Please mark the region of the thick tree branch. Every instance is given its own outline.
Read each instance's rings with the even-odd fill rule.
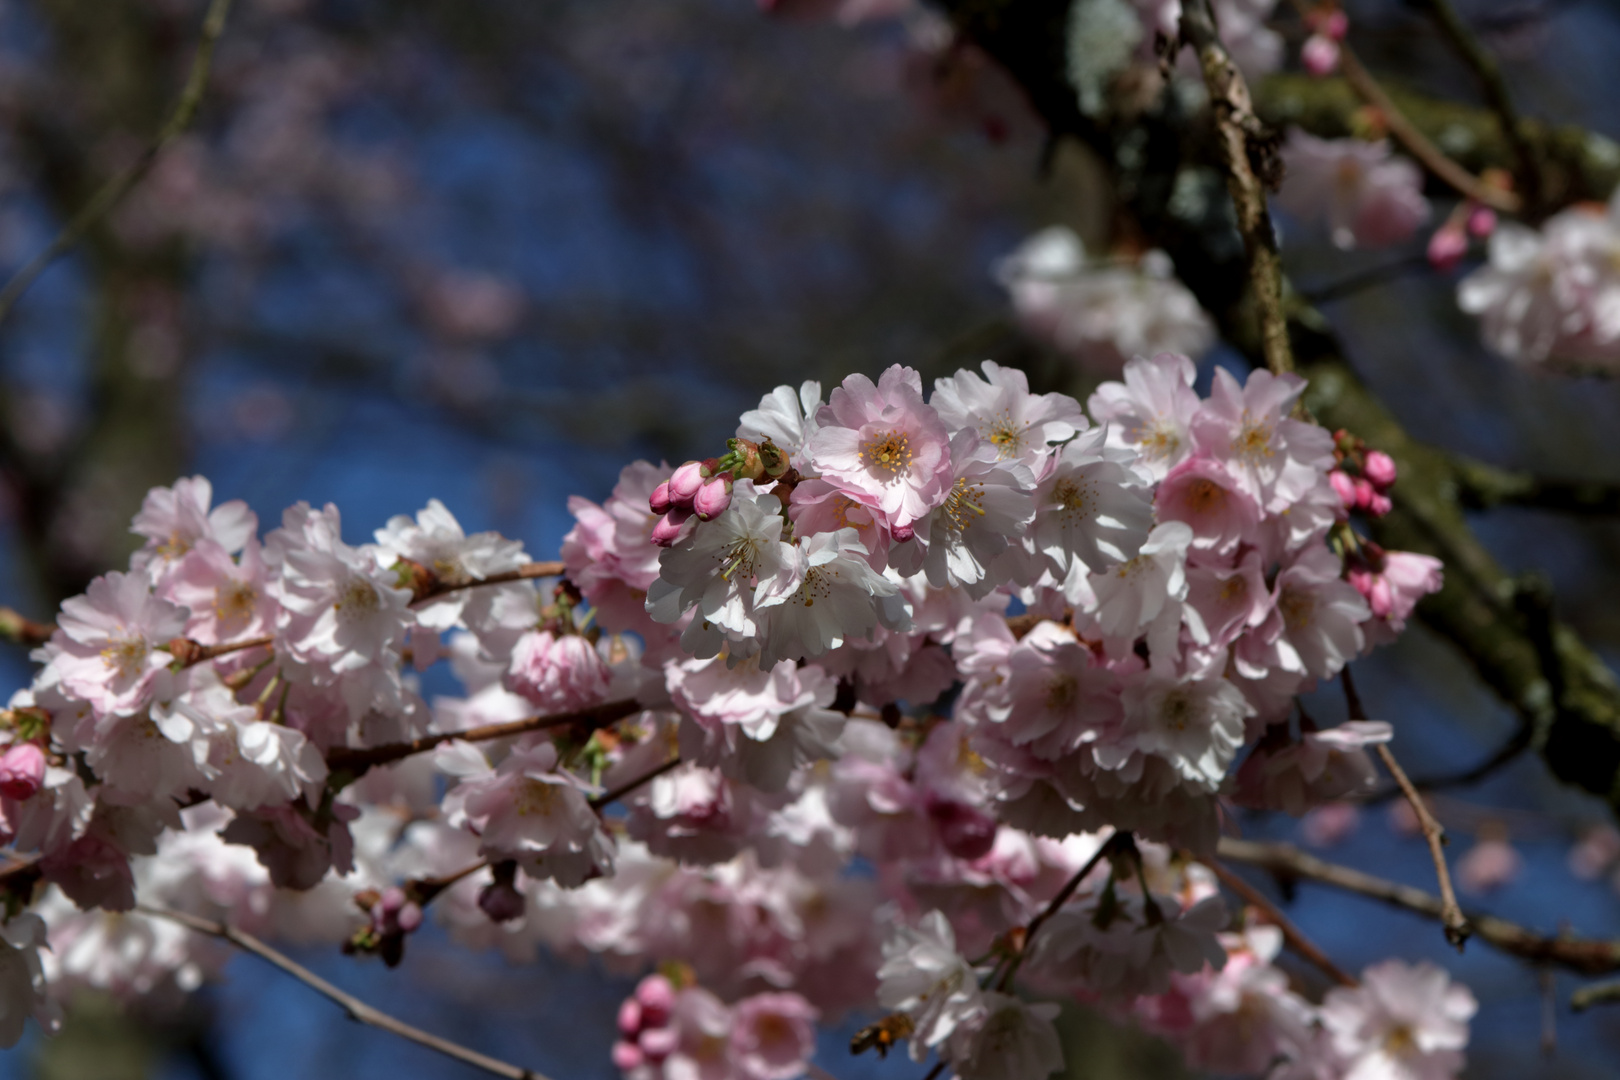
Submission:
[[[1293,371],[1294,363],[1283,310],[1281,258],[1266,201],[1266,190],[1275,188],[1282,178],[1276,138],[1255,115],[1247,84],[1219,38],[1211,0],[1183,0],[1180,29],[1183,40],[1195,50],[1211,102],[1226,179],[1246,253],[1249,287],[1258,311],[1260,338],[1266,366],[1275,373]]]
[[[340,1006],[353,1021],[388,1032],[493,1075],[514,1080],[548,1080],[543,1074],[498,1060],[438,1036],[420,1030],[380,1011],[335,986],[254,936],[222,923],[167,909],[141,905],[136,909],[145,915],[175,922],[195,932],[221,939],[268,962]]]
[[[1221,838],[1217,849],[1221,859],[1261,867],[1283,880],[1311,880],[1382,901],[1387,904],[1438,919],[1442,916],[1444,906],[1441,899],[1424,891],[1317,858],[1288,844]],[[1534,963],[1557,965],[1582,974],[1597,975],[1620,970],[1620,942],[1540,935],[1520,925],[1492,916],[1475,913],[1468,918],[1477,937],[1491,946]]]
[[[17,301],[55,260],[70,250],[145,177],[163,150],[189,128],[194,119],[206,87],[216,44],[223,31],[233,0],[212,0],[204,19],[199,43],[186,84],[174,109],[156,137],[130,165],[104,183],[47,247],[16,273],[0,291],[0,323],[4,322]]]

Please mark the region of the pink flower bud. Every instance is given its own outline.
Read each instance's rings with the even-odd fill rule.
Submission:
[[[673,506],[673,500],[669,483],[665,481],[657,486],[649,499],[649,507],[652,514],[663,515]]]
[[[1470,209],[1467,219],[1466,226],[1468,233],[1476,238],[1486,239],[1494,232],[1497,222],[1497,216],[1494,210],[1487,206],[1477,205]]]
[[[0,758],[0,794],[17,801],[27,800],[37,793],[44,781],[46,762],[42,749],[32,741],[12,745]]]
[[[523,916],[525,909],[525,898],[511,882],[498,880],[486,886],[481,890],[477,902],[480,909],[492,922],[503,923]]]
[[[1306,70],[1313,76],[1324,77],[1335,71],[1339,65],[1340,47],[1336,41],[1320,34],[1313,34],[1305,42],[1301,52],[1301,60]]]
[[[403,933],[413,933],[419,928],[423,920],[423,911],[419,904],[412,902],[407,902],[399,910],[395,918],[395,923]]]
[[[617,1016],[617,1025],[620,1032],[627,1038],[634,1038],[641,1029],[643,1012],[640,1002],[635,997],[629,997],[621,1004]]]
[[[688,508],[677,507],[669,511],[654,527],[650,536],[652,544],[663,547],[672,547],[686,537],[692,529],[693,512]]]
[[[1468,243],[1465,232],[1453,222],[1449,221],[1433,233],[1426,253],[1430,263],[1436,270],[1447,271],[1453,269],[1467,253]]]
[[[392,886],[383,891],[376,905],[381,915],[385,916],[397,914],[408,902],[402,889],[396,886]]]
[[[890,531],[893,538],[896,542],[906,542],[912,540],[915,534],[914,527],[908,524],[906,525],[896,525],[891,527]]]
[[[639,1047],[632,1043],[624,1041],[618,1041],[613,1045],[611,1053],[613,1064],[622,1071],[628,1072],[641,1066],[644,1062],[644,1056]]]
[[[673,986],[664,975],[652,974],[643,979],[636,989],[634,996],[641,1006],[644,1027],[661,1027],[669,1022],[675,1000],[675,991]]]
[[[731,473],[723,472],[706,483],[700,488],[693,502],[693,509],[700,520],[708,521],[724,512],[731,502],[732,486]]]
[[[1355,478],[1353,482],[1355,496],[1354,507],[1358,509],[1367,510],[1376,494],[1376,490],[1370,482],[1364,478]]]
[[[697,493],[707,478],[704,474],[703,463],[694,460],[686,462],[676,469],[669,481],[667,482],[672,505],[689,507]]]
[[[1368,501],[1366,511],[1371,517],[1379,518],[1389,513],[1393,507],[1392,501],[1385,495],[1381,493],[1375,493]]]
[[[1334,470],[1329,473],[1329,479],[1331,484],[1346,510],[1354,509],[1358,505],[1354,480],[1345,473],[1339,470]]]
[[[1319,33],[1335,41],[1341,41],[1347,36],[1348,26],[1348,16],[1342,9],[1335,9],[1317,21],[1316,28]]]
[[[1393,485],[1397,478],[1397,467],[1394,461],[1387,453],[1375,450],[1365,453],[1362,472],[1367,479],[1377,490],[1382,491]]]
[[[637,1044],[641,1052],[648,1061],[661,1062],[675,1050],[679,1041],[679,1034],[674,1028],[644,1028],[638,1035]]]

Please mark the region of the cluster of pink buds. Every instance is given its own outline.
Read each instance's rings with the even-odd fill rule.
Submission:
[[[1335,432],[1334,467],[1329,479],[1346,512],[1359,511],[1376,518],[1388,513],[1393,505],[1387,494],[1397,479],[1397,468],[1393,459],[1382,451],[1368,450],[1362,441],[1341,429]]]
[[[16,743],[7,748],[0,758],[0,795],[19,802],[29,799],[37,793],[44,781],[47,763],[44,751],[39,744],[30,741]]]
[[[1432,235],[1427,250],[1428,260],[1435,269],[1444,272],[1454,269],[1467,254],[1471,240],[1487,240],[1495,231],[1497,224],[1497,213],[1490,207],[1474,199],[1465,199],[1457,205],[1447,219]],[[1511,191],[1512,177],[1501,169],[1491,169],[1482,174],[1482,181],[1488,186]]]
[[[379,891],[368,889],[356,894],[355,902],[371,921],[343,945],[343,952],[380,955],[388,967],[395,967],[403,958],[405,937],[419,928],[423,920],[423,908],[401,888],[396,886]]]
[[[1306,25],[1312,32],[1302,47],[1301,60],[1307,71],[1316,77],[1324,77],[1333,73],[1339,67],[1341,48],[1340,44],[1348,32],[1348,17],[1342,9],[1335,6],[1317,9],[1306,16]]]
[[[676,1049],[679,1041],[678,1033],[670,1024],[673,1014],[676,992],[671,980],[660,973],[646,976],[638,985],[633,995],[624,1001],[619,1010],[617,1021],[621,1037],[612,1048],[612,1060],[619,1069],[628,1071],[648,1062],[661,1062]]]
[[[718,458],[687,461],[675,470],[670,479],[658,485],[649,498],[650,511],[662,517],[651,533],[652,542],[663,547],[673,547],[691,532],[691,520],[708,521],[722,513],[730,506],[734,480],[741,479],[756,481],[782,480],[789,469],[788,457],[768,439],[758,443],[742,438],[729,439],[727,453]]]

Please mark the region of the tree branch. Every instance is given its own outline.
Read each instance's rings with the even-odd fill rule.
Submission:
[[[334,773],[346,772],[358,777],[371,768],[431,750],[444,743],[452,741],[477,742],[524,734],[529,732],[576,725],[592,730],[606,726],[641,710],[642,706],[634,700],[623,700],[567,713],[533,717],[511,722],[485,725],[460,731],[436,733],[410,740],[367,748],[337,747],[327,751],[326,758],[329,769]]]
[[[453,591],[477,587],[510,583],[540,578],[560,576],[566,571],[561,561],[535,561],[511,570],[476,579],[449,583],[434,579],[412,599],[412,606]]]
[[[1222,838],[1217,849],[1221,859],[1260,867],[1285,880],[1311,880],[1382,901],[1387,904],[1438,919],[1443,915],[1443,901],[1424,891],[1323,860],[1287,844]],[[1517,924],[1493,916],[1477,914],[1468,917],[1476,937],[1500,950],[1538,964],[1554,964],[1582,974],[1599,975],[1620,970],[1620,941],[1605,941],[1562,936],[1545,937]]]
[[[136,910],[146,915],[175,922],[195,932],[221,939],[268,962],[340,1006],[353,1021],[388,1032],[493,1075],[513,1080],[548,1080],[543,1074],[498,1060],[407,1024],[378,1010],[335,986],[254,936],[225,924],[181,912],[139,904]]]
[[[1293,371],[1294,363],[1283,310],[1281,258],[1266,202],[1266,189],[1276,187],[1282,176],[1275,133],[1269,132],[1255,115],[1247,85],[1219,38],[1211,0],[1183,0],[1180,29],[1183,40],[1195,49],[1210,97],[1226,179],[1246,252],[1249,287],[1258,310],[1260,336],[1266,365],[1274,373]]]
[[[1105,859],[1117,854],[1136,851],[1133,834],[1116,830],[1065,884],[1046,906],[1032,918],[1024,932],[1022,943],[998,983],[998,989],[1005,991],[1010,987],[1013,979],[1026,956],[1039,929],[1065,905],[1086,877]]]
[[[1269,921],[1279,929],[1285,941],[1293,951],[1314,965],[1331,979],[1345,987],[1354,988],[1360,985],[1357,979],[1347,973],[1290,921],[1276,904],[1244,879],[1216,860],[1205,860],[1204,864],[1230,889],[1251,905],[1261,910]]]
[[[125,197],[148,173],[161,152],[192,124],[205,90],[216,44],[223,31],[233,0],[212,0],[204,19],[199,43],[186,84],[174,109],[156,137],[133,163],[104,183],[47,247],[16,273],[0,291],[0,323],[4,322],[19,299],[54,261],[73,248],[93,226]]]
[[[1473,510],[1486,510],[1501,506],[1516,506],[1579,515],[1620,515],[1620,482],[1540,477],[1530,472],[1505,469],[1456,455],[1452,460],[1459,500],[1463,507]]]
[[[1620,980],[1612,980],[1583,987],[1572,993],[1570,1003],[1573,1011],[1581,1012],[1593,1005],[1620,1002]]]
[[[682,758],[678,755],[645,773],[644,774],[590,799],[589,803],[595,809],[599,809],[621,799],[643,785],[672,770],[682,764]]]
[[[1496,61],[1471,32],[1449,0],[1426,0],[1426,6],[1455,50],[1474,73],[1516,159],[1517,167],[1513,170],[1525,194],[1525,203],[1534,211],[1539,209],[1541,201],[1541,184],[1539,163],[1535,152],[1523,133],[1518,115]]]
[[[9,607],[0,607],[0,640],[20,645],[35,646],[48,642],[55,629],[53,625],[32,620]]]

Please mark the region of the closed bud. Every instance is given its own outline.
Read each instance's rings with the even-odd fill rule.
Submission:
[[[37,793],[45,780],[46,760],[42,749],[35,743],[25,742],[12,745],[0,758],[0,794],[17,801],[27,800]]]
[[[641,1066],[644,1062],[645,1058],[638,1046],[633,1043],[621,1040],[614,1043],[611,1053],[613,1064],[622,1071],[628,1072]]]
[[[617,1015],[617,1025],[620,1032],[627,1038],[634,1038],[642,1027],[642,1009],[639,1001],[635,997],[626,999],[621,1005]]]
[[[898,542],[906,542],[914,539],[915,531],[910,524],[892,526],[890,530],[893,539]]]
[[[1337,41],[1322,34],[1312,34],[1302,46],[1301,57],[1304,68],[1313,76],[1324,77],[1333,73],[1338,68],[1340,57],[1340,46]]]
[[[1397,477],[1397,467],[1393,459],[1386,453],[1374,450],[1366,453],[1363,464],[1363,474],[1380,492],[1393,485]]]
[[[655,545],[663,547],[672,547],[690,533],[693,517],[690,508],[677,507],[672,509],[654,526],[650,538]]]
[[[660,973],[646,976],[638,985],[633,996],[641,1004],[643,1027],[660,1027],[668,1023],[674,1006],[675,990],[669,979]]]
[[[510,880],[498,880],[485,886],[479,894],[477,903],[481,911],[494,922],[503,923],[522,917],[525,911],[525,900],[523,895]]]
[[[790,467],[790,457],[768,439],[758,446],[757,450],[763,469],[764,475],[772,479],[777,479],[784,475]]]
[[[1430,263],[1436,270],[1447,271],[1453,269],[1467,253],[1468,243],[1467,237],[1462,228],[1453,221],[1449,221],[1433,233],[1428,246],[1427,256]]]
[[[731,439],[733,445],[730,470],[734,477],[740,479],[758,480],[765,476],[766,471],[761,452],[761,447],[748,439]]]
[[[707,478],[702,463],[694,460],[686,462],[677,468],[668,483],[670,501],[674,507],[688,507]]]
[[[649,498],[649,507],[652,514],[663,515],[673,507],[673,498],[668,480],[657,486]]]
[[[645,1028],[638,1034],[637,1045],[647,1060],[654,1062],[661,1062],[675,1050],[679,1043],[679,1033],[673,1028],[662,1027],[658,1028]]]
[[[1467,217],[1466,226],[1468,233],[1472,236],[1479,239],[1486,239],[1494,232],[1497,222],[1497,216],[1494,210],[1488,206],[1476,205],[1470,209]]]
[[[1329,480],[1345,509],[1350,510],[1355,508],[1357,504],[1357,496],[1354,480],[1344,472],[1337,470],[1329,472]]]
[[[722,472],[700,488],[693,502],[693,509],[699,519],[707,521],[724,512],[730,505],[732,493],[732,481],[731,474]]]

